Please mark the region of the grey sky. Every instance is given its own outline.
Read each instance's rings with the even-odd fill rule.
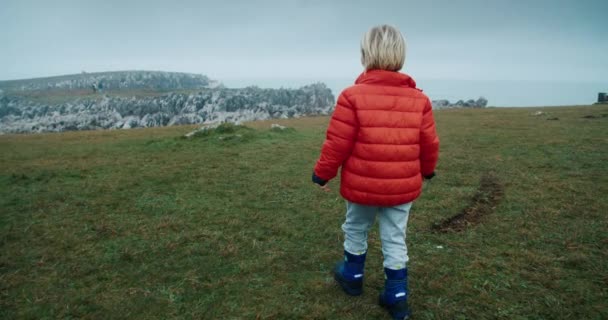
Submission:
[[[230,78],[334,78],[352,77],[362,70],[359,61],[359,38],[368,28],[376,24],[389,23],[397,26],[406,36],[408,47],[405,72],[424,78],[491,80],[550,80],[605,81],[608,73],[608,1],[533,1],[419,1],[166,1],[64,0],[48,1],[0,0],[0,79],[10,79],[107,70],[141,69],[203,73],[220,80]]]

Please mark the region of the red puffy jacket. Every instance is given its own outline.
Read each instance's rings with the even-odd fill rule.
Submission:
[[[439,142],[436,132],[430,100],[416,86],[415,81],[406,74],[382,70],[369,70],[359,76],[354,85],[344,90],[339,97],[329,125],[319,160],[314,169],[314,174],[324,180],[330,180],[337,175],[338,168],[342,166],[340,192],[345,199],[358,204],[380,206],[393,206],[410,202],[416,199],[421,193],[422,177],[434,173],[438,155]]]

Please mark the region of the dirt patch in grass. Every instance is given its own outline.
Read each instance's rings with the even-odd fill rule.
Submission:
[[[441,222],[433,224],[431,229],[436,232],[462,231],[471,225],[474,225],[481,222],[482,217],[493,212],[502,199],[504,190],[500,181],[495,174],[490,172],[482,175],[480,181],[480,186],[472,198],[470,204],[459,213]]]
[[[608,117],[608,114],[606,113],[601,113],[603,114],[591,115],[586,115],[581,118],[590,119],[596,119]]]

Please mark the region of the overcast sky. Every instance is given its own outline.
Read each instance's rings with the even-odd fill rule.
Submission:
[[[96,71],[145,69],[202,73],[219,80],[233,78],[337,78],[352,77],[361,71],[359,60],[359,42],[363,33],[373,25],[386,23],[396,25],[405,36],[408,44],[405,72],[417,77],[432,79],[605,81],[608,71],[608,1],[515,0],[435,1],[198,1],[59,0],[48,1],[0,0],[0,80]]]

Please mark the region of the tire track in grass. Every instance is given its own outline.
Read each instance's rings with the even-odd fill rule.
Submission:
[[[432,225],[431,230],[437,232],[459,232],[464,230],[468,227],[480,223],[483,217],[495,211],[496,208],[502,199],[504,192],[504,187],[494,172],[488,172],[481,176],[479,187],[471,200],[469,205],[457,214],[442,221]]]

